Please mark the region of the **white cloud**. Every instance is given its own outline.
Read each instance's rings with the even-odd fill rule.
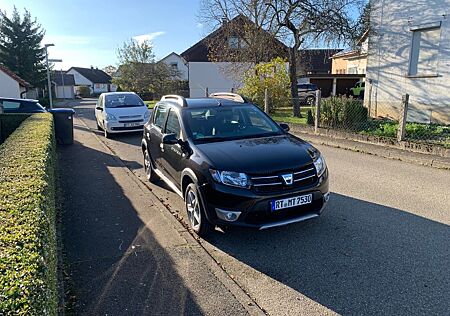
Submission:
[[[167,32],[161,31],[157,31],[159,32],[152,32],[152,33],[135,36],[132,38],[135,40],[140,43],[141,43],[144,41],[153,41],[156,37],[164,35]]]

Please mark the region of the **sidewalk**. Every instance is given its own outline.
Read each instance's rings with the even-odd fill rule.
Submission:
[[[233,315],[256,314],[260,312],[247,296],[226,275],[172,216],[142,183],[89,131],[81,121],[75,118],[75,145],[59,148],[60,185],[65,199],[62,220],[65,263],[70,274],[70,282],[64,286],[70,289],[75,297],[75,303],[70,313],[101,315],[141,315],[145,314],[160,315]]]
[[[442,169],[450,170],[450,158],[443,157],[435,155],[414,152],[375,144],[356,141],[354,140],[337,138],[328,136],[316,135],[312,133],[304,132],[297,130],[293,130],[290,132],[305,140],[314,144],[323,145],[355,151],[373,155],[402,161]]]

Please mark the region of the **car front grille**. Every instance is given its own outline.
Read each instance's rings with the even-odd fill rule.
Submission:
[[[143,116],[139,115],[129,115],[127,116],[119,116],[119,119],[133,119],[140,118]]]
[[[117,131],[121,131],[136,130],[143,129],[143,125],[138,125],[140,126],[124,127],[111,127],[111,130]]]
[[[119,120],[119,123],[142,123],[143,125],[143,120],[141,119],[137,120]]]
[[[261,193],[273,193],[287,191],[297,189],[307,188],[315,185],[318,179],[315,168],[313,164],[309,164],[302,167],[292,170],[282,171],[274,173],[268,174],[250,175],[252,187],[256,192]],[[289,185],[285,183],[282,176],[288,174],[293,174],[293,183]]]

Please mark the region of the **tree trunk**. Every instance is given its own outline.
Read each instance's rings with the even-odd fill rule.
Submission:
[[[298,46],[299,48],[299,44],[296,43],[293,47],[289,49],[289,68],[290,84],[291,96],[293,103],[293,115],[296,117],[301,117],[300,104],[298,96],[297,79],[297,59],[296,61]]]

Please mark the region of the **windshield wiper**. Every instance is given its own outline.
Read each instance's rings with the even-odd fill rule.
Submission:
[[[200,138],[196,139],[196,141],[205,142],[216,142],[228,140],[229,138],[224,137],[220,137],[216,136],[217,137],[208,137]]]

